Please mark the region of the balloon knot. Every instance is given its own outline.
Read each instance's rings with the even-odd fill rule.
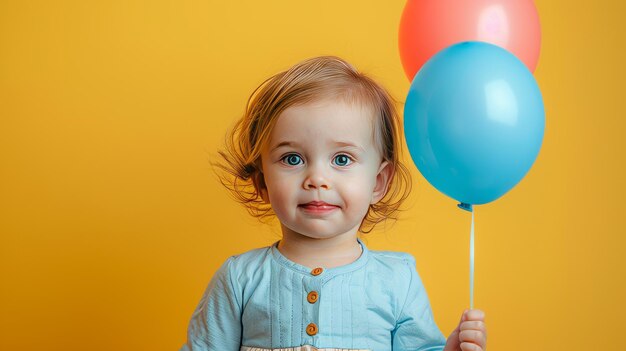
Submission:
[[[459,203],[457,206],[460,208],[469,212],[473,212],[473,208],[471,204],[463,203]]]

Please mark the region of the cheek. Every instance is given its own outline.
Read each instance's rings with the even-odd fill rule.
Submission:
[[[353,207],[366,208],[368,207],[371,200],[374,184],[375,183],[374,179],[368,179],[371,177],[362,176],[345,181],[345,186],[341,188],[343,188],[343,197],[347,199],[346,201]]]
[[[270,201],[273,206],[281,204],[293,196],[294,192],[295,192],[294,187],[295,186],[293,180],[288,177],[283,176],[279,177],[271,174],[267,174],[265,179]]]

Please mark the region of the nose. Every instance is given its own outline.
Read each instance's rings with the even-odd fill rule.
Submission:
[[[303,187],[305,190],[314,189],[324,189],[328,190],[332,188],[329,180],[318,167],[315,168],[311,168],[307,174],[303,182]]]

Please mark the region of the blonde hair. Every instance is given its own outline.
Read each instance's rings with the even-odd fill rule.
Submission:
[[[222,160],[211,163],[223,172],[216,172],[220,182],[228,189],[235,200],[243,204],[251,215],[262,221],[275,216],[270,204],[265,202],[261,197],[260,190],[266,188],[261,169],[261,152],[269,139],[270,133],[281,113],[291,106],[302,105],[318,100],[331,99],[354,103],[360,103],[375,112],[374,129],[374,139],[384,160],[388,161],[393,170],[385,196],[377,203],[371,205],[359,228],[360,233],[370,233],[377,224],[388,219],[396,219],[401,205],[408,196],[411,188],[411,179],[408,169],[400,162],[401,142],[401,125],[393,97],[381,86],[372,79],[359,72],[346,61],[334,56],[322,56],[307,59],[269,78],[259,85],[249,97],[244,115],[236,123],[226,136],[224,149],[219,151]]]

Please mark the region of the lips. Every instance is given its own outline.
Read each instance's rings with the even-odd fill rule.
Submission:
[[[300,206],[313,207],[311,206],[320,207],[337,207],[337,206],[321,201],[310,201],[312,202],[307,202],[309,203],[298,205]]]
[[[307,212],[314,213],[327,213],[339,208],[338,206],[326,203],[327,202],[319,201],[312,201],[305,204],[301,204],[298,206]]]

